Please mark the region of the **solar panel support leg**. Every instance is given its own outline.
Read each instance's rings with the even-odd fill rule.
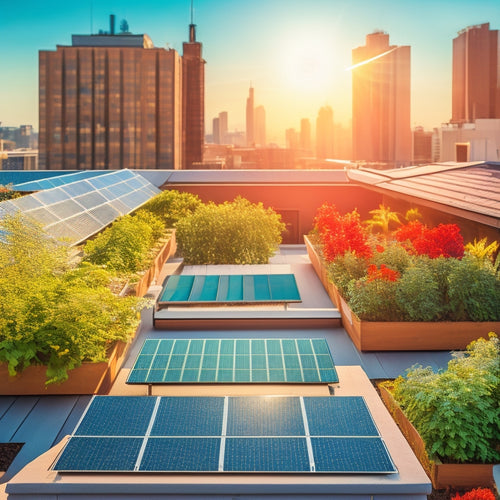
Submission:
[[[152,395],[152,384],[148,384],[147,389],[147,395],[150,396]]]

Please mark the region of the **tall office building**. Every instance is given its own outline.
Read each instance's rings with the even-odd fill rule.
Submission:
[[[181,59],[176,51],[155,48],[148,35],[134,35],[127,33],[114,34],[114,17],[112,17],[110,33],[97,35],[73,35],[72,46],[58,46],[55,51],[44,50],[39,52],[39,144],[41,169],[176,169],[182,167]]]
[[[300,147],[303,151],[312,152],[311,137],[311,127],[310,120],[306,118],[301,119],[300,134]]]
[[[478,119],[489,119],[500,118],[500,51],[498,30],[489,30],[489,22],[481,25],[468,27],[461,31],[453,41],[452,105],[452,122],[457,123],[472,122]]]
[[[333,110],[328,106],[324,106],[319,110],[316,122],[316,157],[320,159],[329,159],[333,158],[334,152],[334,139],[333,132],[334,128],[333,115]]]
[[[246,103],[246,142],[247,146],[253,147],[255,144],[255,132],[254,109],[254,88],[250,86],[249,90],[249,94]]]
[[[266,132],[266,115],[264,106],[261,105],[255,108],[254,113],[254,137],[256,145],[263,147],[267,145]]]
[[[218,117],[219,121],[219,126],[220,144],[227,144],[228,140],[228,111],[224,111],[219,113]]]
[[[191,23],[189,26],[189,42],[183,43],[183,55],[182,60],[183,74],[182,78],[183,98],[183,132],[184,154],[184,168],[188,169],[193,167],[193,163],[198,163],[203,161],[203,154],[205,127],[204,118],[204,85],[205,75],[204,68],[205,62],[202,57],[202,44],[196,41],[196,27],[193,21],[193,16],[191,13]]]
[[[410,121],[410,47],[389,45],[389,35],[383,32],[376,32],[366,36],[366,45],[352,50],[352,108],[353,160],[382,163],[397,166],[409,164],[412,157],[412,143]]]

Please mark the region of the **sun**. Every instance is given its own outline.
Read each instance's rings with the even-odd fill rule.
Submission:
[[[332,56],[332,52],[327,41],[319,38],[311,37],[302,37],[291,42],[285,47],[283,60],[284,66],[284,77],[286,86],[297,91],[306,92],[315,92],[326,90],[332,83],[332,69],[333,65]]]

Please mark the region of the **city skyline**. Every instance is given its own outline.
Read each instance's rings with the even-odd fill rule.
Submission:
[[[393,45],[411,45],[411,128],[422,124],[427,130],[451,119],[452,43],[458,32],[469,26],[489,22],[492,29],[499,29],[496,20],[500,18],[500,4],[495,1],[422,1],[417,5],[393,1],[370,2],[366,0],[346,1],[313,0],[308,2],[293,0],[257,0],[251,4],[226,0],[195,0],[194,22],[197,26],[197,39],[203,46],[203,56],[206,61],[205,114],[207,127],[220,112],[228,111],[228,130],[245,130],[245,104],[249,86],[255,87],[255,100],[266,109],[267,141],[284,144],[286,128],[299,128],[302,117],[314,121],[319,109],[326,104],[333,109],[335,122],[348,126],[351,118],[351,75],[349,71],[352,50],[364,44],[366,35],[377,30],[387,31]],[[97,33],[99,29],[108,30],[110,13],[116,16],[118,26],[122,19],[126,19],[132,33],[149,35],[156,47],[172,47],[182,54],[182,44],[189,39],[190,0],[163,2],[146,0],[138,6],[127,0],[122,2],[89,0],[80,4],[67,4],[59,0],[48,0],[42,5],[30,0],[22,4],[13,4],[5,13],[0,33],[4,42],[1,59],[2,75],[0,82],[0,120],[3,126],[33,125],[38,131],[38,50],[55,50],[57,45],[71,45],[71,34]]]

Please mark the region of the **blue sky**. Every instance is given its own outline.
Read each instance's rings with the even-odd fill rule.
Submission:
[[[392,45],[411,45],[412,73],[412,126],[420,125],[430,128],[448,120],[451,114],[451,71],[452,41],[459,31],[467,26],[489,22],[492,29],[500,29],[500,0],[421,0],[415,2],[397,0],[194,0],[197,37],[203,44],[203,54],[206,61],[206,127],[220,111],[229,111],[229,129],[244,130],[245,103],[250,83],[255,87],[255,103],[266,107],[268,139],[283,144],[285,128],[299,128],[301,118],[310,118],[313,124],[320,106],[327,104],[333,108],[335,121],[348,125],[351,114],[351,76],[345,69],[351,64],[351,49],[365,44],[365,36],[376,30],[387,31]],[[38,50],[53,50],[58,45],[71,45],[71,34],[86,34],[109,28],[109,14],[114,13],[118,23],[126,18],[132,33],[147,33],[158,47],[170,46],[182,53],[182,43],[187,40],[190,17],[190,1],[126,0],[47,0],[43,2],[28,0],[22,2],[10,2],[1,9],[0,32],[0,122],[8,127],[28,123],[38,127]]]

